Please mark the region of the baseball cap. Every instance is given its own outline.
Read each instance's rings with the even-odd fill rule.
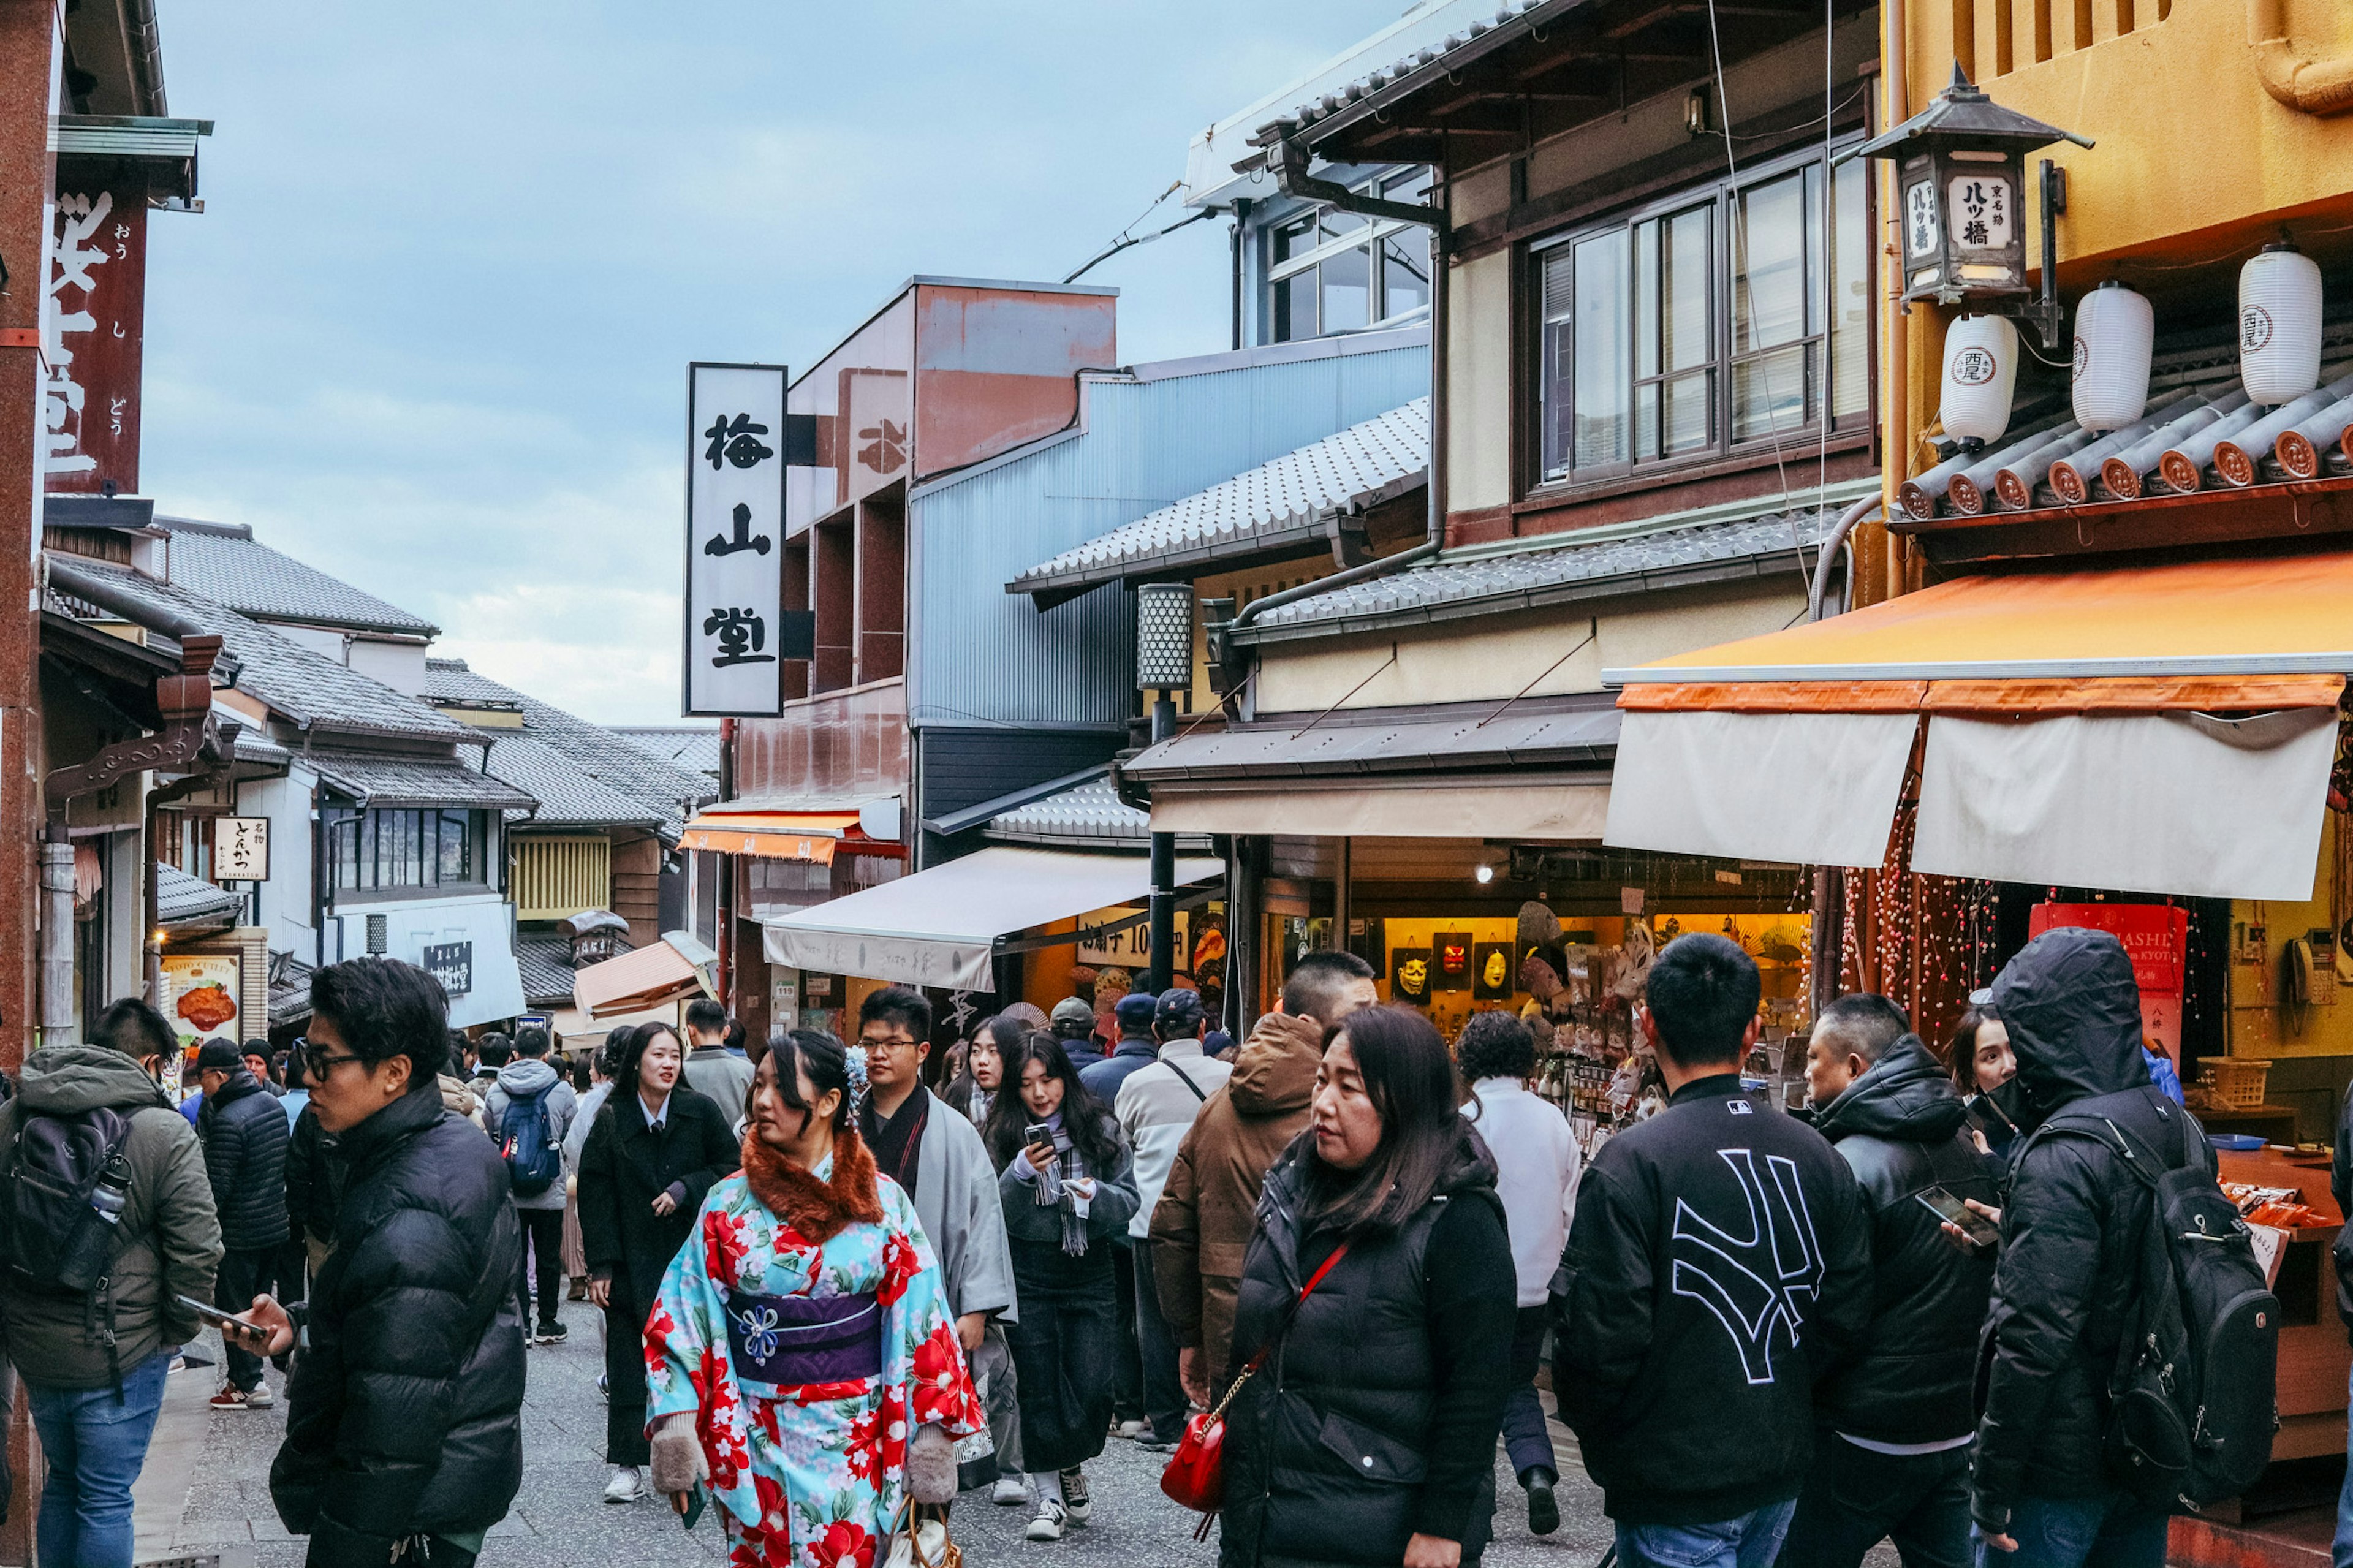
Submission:
[[[1160,994],[1155,1009],[1155,1021],[1161,1027],[1198,1027],[1205,1015],[1202,1002],[1198,991],[1181,987],[1173,987]]]
[[[232,1041],[220,1038],[212,1038],[205,1041],[199,1049],[196,1065],[199,1072],[210,1070],[236,1071],[244,1068],[244,1056],[241,1047]]]
[[[1053,1025],[1071,1024],[1083,1025],[1091,1032],[1095,1017],[1094,1010],[1088,1002],[1075,997],[1066,998],[1056,1005],[1050,1016],[1050,1020]]]
[[[1148,993],[1131,993],[1118,1000],[1114,1010],[1117,1022],[1122,1030],[1139,1033],[1148,1031],[1155,1019],[1155,1000]]]

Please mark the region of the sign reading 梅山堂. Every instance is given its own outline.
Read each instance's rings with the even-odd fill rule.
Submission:
[[[691,365],[687,503],[684,711],[691,716],[774,716],[782,706],[782,640],[786,369],[777,365],[697,363]]]
[[[269,817],[221,816],[212,819],[215,880],[224,882],[237,880],[267,881],[269,876]]]
[[[469,994],[471,989],[472,946],[470,940],[452,942],[423,945],[421,966],[439,984],[447,995],[453,998]]]

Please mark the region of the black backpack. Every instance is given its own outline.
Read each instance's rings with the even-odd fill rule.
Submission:
[[[100,1107],[69,1115],[23,1114],[6,1158],[6,1200],[0,1203],[0,1237],[10,1273],[20,1282],[50,1293],[90,1294],[104,1286],[121,1240],[121,1223],[132,1174],[122,1151],[130,1131],[130,1121],[111,1108]]]
[[[2142,1501],[2167,1511],[2191,1511],[2242,1494],[2268,1466],[2277,1419],[2275,1384],[2280,1307],[2255,1257],[2248,1226],[2207,1170],[2195,1142],[2202,1135],[2189,1114],[2166,1108],[2180,1130],[2181,1157],[2169,1166],[2113,1118],[2091,1107],[2079,1107],[2047,1120],[2040,1133],[2089,1138],[2110,1149],[2151,1196],[2150,1223],[2143,1225],[2137,1320],[2121,1341],[2110,1382],[2106,1458],[2113,1479]]]

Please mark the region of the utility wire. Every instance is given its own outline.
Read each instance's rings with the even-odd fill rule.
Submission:
[[[1159,230],[1139,236],[1132,231],[1184,185],[1180,178],[1165,190],[1141,213],[1119,232],[1107,246],[1082,266],[1062,279],[1065,284],[1074,282],[1101,263],[1129,248],[1153,242],[1177,229],[1212,216],[1211,209],[1205,208]]]

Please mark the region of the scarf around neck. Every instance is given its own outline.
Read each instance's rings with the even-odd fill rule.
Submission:
[[[761,1141],[754,1130],[747,1129],[742,1143],[743,1171],[753,1194],[774,1214],[811,1242],[822,1244],[857,1223],[878,1224],[882,1216],[874,1163],[854,1125],[836,1134],[829,1177],[822,1180]]]

